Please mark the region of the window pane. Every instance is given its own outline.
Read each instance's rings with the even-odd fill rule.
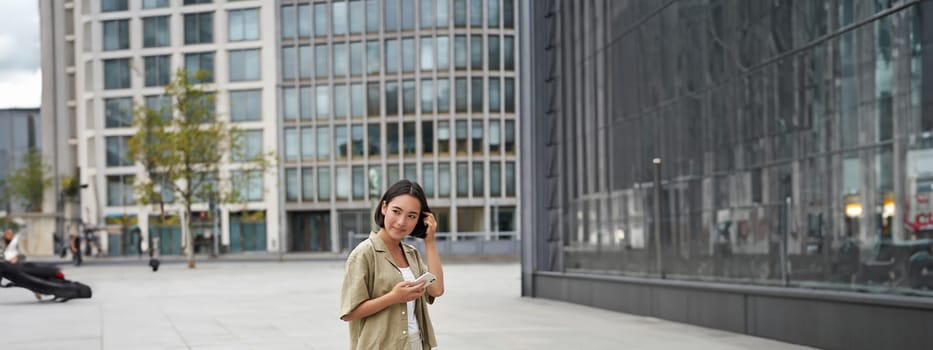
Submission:
[[[312,67],[314,56],[313,58],[312,49],[310,45],[303,45],[299,47],[298,52],[299,72],[299,76],[304,79],[312,77]]]
[[[401,179],[400,172],[401,171],[399,165],[395,164],[391,164],[387,166],[387,185],[390,186],[397,182]]]
[[[514,71],[514,38],[511,36],[504,36],[503,40],[502,47],[504,62],[504,70],[510,71]]]
[[[293,120],[298,119],[298,88],[285,88],[283,91],[283,109],[284,119],[289,120]]]
[[[170,45],[169,16],[160,16],[158,17],[153,17],[143,18],[143,47],[162,47]]]
[[[132,175],[112,175],[107,177],[107,206],[118,206],[131,205],[135,204],[134,179],[136,178]]]
[[[422,148],[422,152],[428,154],[433,153],[434,147],[434,140],[433,121],[422,121],[422,136],[421,140]]]
[[[337,1],[332,3],[332,7],[333,13],[332,12],[333,34],[336,35],[342,35],[347,33],[347,4],[342,1]]]
[[[393,39],[391,40],[386,40],[385,45],[385,67],[386,73],[396,73],[398,70],[398,41]]]
[[[449,37],[445,36],[441,36],[436,39],[436,53],[437,55],[436,66],[438,70],[447,70],[449,67]]]
[[[474,70],[483,70],[483,56],[482,45],[483,41],[481,35],[472,35],[470,44],[471,60],[471,68]]]
[[[434,0],[420,0],[420,6],[419,10],[420,14],[420,28],[430,28],[434,27],[435,12],[434,11]]]
[[[124,11],[128,10],[127,4],[127,0],[101,0],[101,12]]]
[[[316,101],[315,99],[316,107],[316,115],[317,119],[328,119],[330,116],[330,95],[328,86],[325,85],[316,87]]]
[[[437,0],[436,5],[436,26],[440,28],[448,27],[448,0]]]
[[[169,0],[143,0],[142,5],[143,10],[144,9],[157,8],[169,7]],[[126,0],[122,0],[123,3],[126,3]]]
[[[231,41],[257,40],[259,36],[258,25],[258,9],[243,9],[241,10],[234,10],[228,11],[228,40]]]
[[[336,159],[345,159],[348,155],[349,147],[348,142],[347,127],[344,125],[338,125],[334,127],[334,145],[335,147],[334,152]]]
[[[468,197],[470,185],[469,180],[469,168],[468,163],[464,162],[458,162],[456,165],[456,191],[457,197]]]
[[[317,154],[319,160],[325,159],[329,159],[331,151],[330,150],[331,139],[330,134],[330,126],[318,126],[317,129]]]
[[[368,74],[374,75],[379,73],[381,65],[381,61],[380,57],[379,46],[380,46],[378,41],[370,41],[366,43],[366,70]]]
[[[304,120],[309,120],[313,119],[313,105],[312,100],[316,97],[313,89],[309,86],[301,86],[299,94],[299,98],[300,118]]]
[[[379,156],[381,147],[380,140],[380,124],[368,124],[367,127],[368,154],[371,156]]]
[[[129,166],[133,164],[133,161],[127,155],[128,148],[127,143],[129,139],[129,136],[108,136],[105,138],[106,152],[106,164],[108,167]]]
[[[301,148],[300,152],[301,154],[301,158],[307,160],[313,159],[315,157],[314,150],[314,128],[308,127],[301,129],[301,138],[300,136]]]
[[[403,178],[413,181],[418,181],[417,174],[417,165],[412,163],[406,163],[405,165],[404,163],[403,174]]]
[[[163,120],[167,120],[171,119],[173,111],[172,100],[170,96],[160,95],[154,95],[150,96],[145,96],[145,107],[162,115]]]
[[[336,199],[341,200],[345,200],[349,199],[350,195],[350,175],[351,177],[350,170],[345,166],[339,166],[335,168],[336,172]]]
[[[362,166],[352,166],[352,191],[353,199],[363,199],[365,196],[366,190],[365,192],[366,187],[364,167]]]
[[[334,118],[346,118],[347,116],[348,90],[347,86],[342,84],[334,86]]]
[[[468,55],[467,44],[466,36],[462,35],[458,35],[454,37],[454,57],[455,69],[460,70],[465,70],[467,67],[467,59]]]
[[[364,19],[363,14],[363,1],[349,1],[349,27],[350,33],[361,33],[363,28],[363,23]]]
[[[454,25],[457,27],[466,27],[467,11],[467,0],[454,0]]]
[[[416,13],[415,11],[414,0],[401,0],[401,28],[404,30],[409,30],[414,29],[415,25],[415,17]]]
[[[514,4],[513,0],[503,0],[503,7],[502,11],[504,27],[507,28],[514,28]]]
[[[449,163],[443,162],[438,164],[438,192],[439,196],[444,197],[449,197],[451,190],[451,176],[450,167]]]
[[[239,149],[233,151],[233,161],[245,161],[255,159],[262,154],[262,130],[245,130],[242,135],[242,140],[239,140]],[[296,147],[298,141],[294,139]]]
[[[335,77],[342,77],[346,75],[348,70],[347,44],[338,43],[333,45],[333,73]]]
[[[314,168],[302,168],[302,199],[305,201],[313,201],[316,188],[315,189],[314,174]]]
[[[398,22],[398,13],[399,7],[398,0],[385,0],[384,5],[384,23],[385,31],[395,31],[399,29]]]
[[[416,65],[415,46],[415,42],[414,38],[406,38],[402,40],[402,67],[404,72],[411,72],[415,70]]]
[[[132,98],[128,97],[123,98],[109,98],[104,100],[105,106],[105,128],[115,128],[128,127],[132,126],[133,119],[132,102]]]
[[[296,49],[295,47],[284,47],[282,50],[282,76],[284,80],[291,80],[295,79],[296,75],[297,64]]]
[[[404,154],[415,154],[416,148],[416,137],[415,122],[407,122],[403,124]]]
[[[506,162],[506,170],[505,174],[506,178],[506,196],[513,197],[515,196],[516,176],[515,171],[516,171],[514,162]]]
[[[206,52],[204,53],[194,53],[185,55],[185,68],[189,77],[189,80],[193,83],[209,83],[213,82],[214,52]],[[202,80],[197,79],[198,74],[205,74]]]
[[[421,184],[425,194],[428,197],[434,197],[435,188],[434,169],[433,164],[426,163],[422,165],[422,173]]]
[[[128,49],[129,47],[129,37],[128,20],[111,20],[102,22],[103,32],[103,50],[106,51]]]
[[[455,136],[456,150],[457,154],[464,154],[467,152],[468,132],[468,126],[467,121],[462,120],[458,120],[455,124]]]
[[[284,147],[285,159],[288,161],[292,161],[298,159],[298,146],[299,146],[297,130],[294,128],[286,128],[284,131],[284,141],[283,139]]]
[[[355,124],[351,126],[351,155],[355,157],[360,157],[364,155],[364,136],[363,125],[359,124]]]
[[[230,115],[231,121],[237,122],[244,121],[257,121],[261,119],[261,90],[250,90],[230,91]]]
[[[298,177],[297,169],[291,168],[286,169],[285,178],[286,176],[286,200],[290,202],[294,202],[298,201],[299,194]]]
[[[330,70],[329,67],[329,62],[328,60],[329,56],[327,46],[326,44],[319,44],[315,46],[315,76],[320,78],[323,77],[327,77]]]
[[[414,114],[416,109],[416,90],[415,81],[411,80],[407,80],[403,82],[403,114]]]
[[[482,27],[483,23],[483,0],[470,0],[470,23],[471,27]]]
[[[378,82],[372,82],[367,84],[367,116],[380,116],[380,110],[381,92],[380,87]]]
[[[501,196],[501,164],[497,162],[491,162],[489,165],[489,174],[490,196],[496,197]]]
[[[186,44],[213,43],[213,12],[203,12],[203,13],[184,14],[185,45]]]
[[[467,82],[466,78],[455,78],[455,95],[456,112],[468,112],[468,105],[467,101],[468,91]]]
[[[473,197],[481,197],[485,194],[483,192],[484,190],[483,186],[484,184],[484,165],[482,162],[478,162],[474,161],[472,165],[473,165]]]
[[[501,70],[499,55],[499,36],[488,36],[488,48],[487,46],[488,54],[488,70]]]
[[[449,80],[445,78],[443,79],[438,79],[436,84],[437,104],[437,111],[440,113],[444,113],[449,112]]]
[[[508,113],[515,113],[515,86],[513,78],[505,78],[505,111]]]
[[[430,79],[423,79],[421,82],[421,113],[433,113],[434,109],[434,97],[435,95],[433,85],[433,81]]]
[[[476,155],[481,154],[484,146],[483,141],[483,137],[484,133],[483,128],[483,120],[472,120],[471,137],[472,151]]]
[[[514,153],[515,149],[515,126],[513,120],[507,120],[505,123],[505,151],[508,153]]]
[[[487,16],[488,18],[488,26],[492,28],[499,28],[499,10],[498,6],[499,6],[498,0],[488,0]]]
[[[325,167],[326,168],[318,168],[318,193],[317,193],[319,201],[329,201],[331,197],[330,192],[331,185],[330,176],[330,169]]]
[[[318,37],[327,36],[329,32],[329,13],[330,15],[329,7],[327,3],[316,3],[313,8],[314,26],[314,36]]]
[[[296,15],[295,10],[295,6],[283,6],[281,12],[281,30],[283,39],[290,39],[295,37],[297,32],[296,21],[295,17]]]
[[[124,89],[130,87],[130,78],[129,59],[111,59],[103,61],[104,69],[104,89]]]
[[[489,77],[489,91],[488,89],[489,96],[489,112],[501,112],[500,97],[500,79],[496,78]]]
[[[387,155],[398,155],[400,150],[399,145],[399,132],[398,123],[391,122],[386,124]]]
[[[312,14],[312,6],[308,4],[298,5],[297,15],[298,14],[297,18],[298,34],[299,37],[307,37],[311,36]],[[325,19],[322,23],[326,26],[326,13],[324,13]],[[316,17],[314,23],[317,25],[318,21]],[[315,13],[317,13],[315,9]]]
[[[421,70],[432,70],[434,67],[434,59],[435,55],[433,45],[435,40],[431,37],[421,37]]]
[[[471,110],[472,113],[483,113],[483,78],[472,78],[472,82],[471,105],[472,109]]]
[[[171,70],[170,55],[164,55],[162,56],[152,56],[144,58],[145,80],[145,86],[163,86],[168,84],[171,77]]]
[[[500,122],[497,120],[489,120],[489,137],[488,142],[489,146],[489,150],[492,155],[495,155],[499,153],[501,145],[501,137]]]
[[[366,31],[370,33],[379,32],[379,4],[378,0],[366,0]]]
[[[350,45],[350,73],[353,75],[361,75],[363,72],[363,46],[362,42],[351,42]]]
[[[450,130],[450,126],[448,121],[438,121],[437,139],[438,145],[438,151],[443,154],[449,153],[450,149],[450,141],[451,137]]]
[[[363,85],[360,82],[355,84],[351,85],[350,95],[351,111],[351,115],[354,117],[361,117],[365,115],[365,94]]]
[[[386,107],[386,116],[394,116],[398,115],[399,111],[398,104],[398,84],[395,82],[387,82],[385,90],[386,95],[385,99]]]
[[[258,49],[252,49],[248,50],[235,50],[229,51],[229,73],[230,81],[252,81],[259,80],[260,76],[260,55]]]

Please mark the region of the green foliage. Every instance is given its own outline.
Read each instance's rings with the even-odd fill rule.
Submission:
[[[43,199],[45,189],[52,184],[51,171],[51,166],[46,163],[41,153],[37,150],[33,148],[28,151],[24,154],[21,167],[13,171],[7,180],[6,191],[11,198],[19,200],[22,205],[27,211],[34,212],[38,212],[42,210]]]
[[[61,190],[64,195],[71,198],[76,198],[79,194],[80,190],[80,186],[79,182],[75,177],[71,176],[63,176],[61,179]]]

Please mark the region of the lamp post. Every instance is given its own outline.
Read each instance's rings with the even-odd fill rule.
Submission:
[[[661,194],[660,187],[661,158],[653,158],[654,170],[654,199],[653,203],[654,219],[654,233],[655,249],[657,270],[661,278],[664,278],[663,262],[662,255],[660,229],[660,223],[661,219],[660,212],[660,199]]]

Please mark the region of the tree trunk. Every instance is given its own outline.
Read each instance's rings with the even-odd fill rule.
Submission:
[[[194,257],[194,241],[193,236],[190,229],[191,211],[190,207],[186,207],[182,219],[183,220],[182,224],[183,236],[185,237],[186,251],[187,261],[189,270],[196,268],[196,263]]]

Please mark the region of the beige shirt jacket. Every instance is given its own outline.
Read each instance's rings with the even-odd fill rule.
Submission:
[[[340,309],[341,317],[349,313],[364,301],[388,294],[394,286],[404,280],[401,272],[390,254],[384,241],[374,231],[368,239],[360,243],[350,254],[346,262],[345,275],[341,292],[341,302]],[[406,303],[397,303],[367,317],[349,322],[351,349],[408,349],[408,320]],[[414,311],[420,329],[423,347],[427,349],[437,346],[433,328],[426,305],[433,303],[434,298],[426,293],[416,301]],[[412,245],[402,243],[403,250],[413,273],[416,277],[427,271],[427,267],[417,250]]]

